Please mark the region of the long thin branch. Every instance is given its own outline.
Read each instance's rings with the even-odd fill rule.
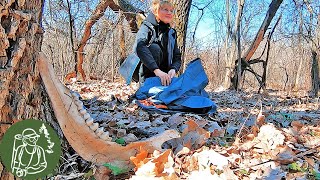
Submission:
[[[273,0],[271,3],[267,12],[264,20],[260,27],[258,32],[253,42],[248,50],[244,56],[245,60],[249,61],[255,52],[258,47],[260,43],[263,39],[265,33],[272,20],[276,13],[283,0]]]
[[[78,55],[76,67],[76,72],[79,72],[81,75],[82,80],[84,81],[86,80],[86,76],[82,67],[84,57],[83,56],[83,52],[84,48],[91,36],[91,29],[94,24],[102,17],[106,9],[110,4],[113,1],[109,0],[100,0],[99,4],[98,4],[88,20],[86,21],[85,25],[85,29],[79,45],[77,51],[77,57]]]
[[[208,7],[213,1],[214,0],[211,0],[209,3],[204,6],[205,7],[200,8],[196,5],[192,4],[192,6],[196,7],[200,12],[201,10],[201,14],[200,16],[197,20],[194,30],[192,33],[193,34],[192,39],[192,43],[190,44],[193,44],[195,40],[195,35],[199,24],[201,19],[202,19],[202,18],[204,14],[204,9]]]
[[[310,4],[307,0],[303,0],[307,7],[308,11],[312,14],[314,13],[314,11]]]
[[[67,0],[67,6],[69,21],[70,38],[71,44],[72,52],[74,55],[74,60],[76,64],[77,61],[77,55],[75,47],[74,30],[75,30],[74,27],[74,19],[71,12],[71,4],[69,0]],[[75,70],[77,70],[76,68],[75,66]]]

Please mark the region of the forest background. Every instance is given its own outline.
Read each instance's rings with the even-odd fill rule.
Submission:
[[[314,1],[284,0],[280,6],[267,31],[265,37],[259,46],[252,59],[266,59],[266,52],[267,34],[275,27],[270,43],[270,50],[268,58],[266,89],[287,90],[310,90],[312,86],[312,66],[313,62],[312,45],[316,46],[319,52],[319,23],[320,1]],[[199,0],[192,2],[188,22],[185,48],[184,65],[189,61],[197,57],[201,58],[209,78],[209,87],[214,88],[221,86],[228,88],[224,83],[226,78],[227,62],[230,57],[230,51],[231,41],[226,41],[227,35],[227,25],[226,0]],[[76,63],[74,54],[83,34],[86,21],[98,4],[98,0],[47,0],[45,4],[43,19],[43,24],[45,31],[42,49],[51,61],[57,74],[62,81],[74,68]],[[125,57],[131,52],[135,36],[124,16],[133,12],[114,11],[108,7],[103,16],[93,25],[91,35],[83,51],[84,59],[83,68],[86,74],[93,79],[104,79],[108,81],[115,81],[119,80],[118,68]],[[241,54],[243,56],[250,46],[256,35],[266,15],[271,0],[247,0],[243,5],[242,17],[240,27]],[[259,85],[252,73],[245,72],[240,87],[257,89]],[[234,0],[230,0],[230,27],[234,26],[239,3]],[[150,1],[142,1],[134,0],[129,2],[136,8],[148,12],[150,5]],[[259,74],[263,73],[262,64],[254,64],[252,69]],[[319,62],[319,53],[316,60]]]
[[[184,36],[177,41],[184,51],[184,64],[182,70],[190,60],[200,56],[210,81],[208,92],[211,99],[219,106],[217,116],[203,116],[192,114],[161,115],[144,111],[135,104],[128,101],[138,86],[126,86],[116,70],[131,51],[135,36],[136,24],[134,17],[139,17],[138,10],[148,11],[150,0],[104,0],[97,1],[81,0],[29,0],[3,1],[1,15],[0,35],[2,39],[0,49],[0,140],[11,125],[25,119],[40,119],[52,125],[61,137],[64,153],[61,164],[57,170],[58,176],[75,174],[79,177],[94,171],[99,173],[94,163],[84,162],[85,157],[97,154],[96,141],[101,142],[97,135],[112,141],[105,141],[105,146],[119,147],[115,142],[120,138],[135,137],[124,142],[130,144],[161,133],[165,130],[177,129],[183,137],[173,139],[170,150],[160,156],[166,158],[174,169],[171,174],[185,179],[191,172],[202,173],[207,177],[208,171],[197,172],[202,166],[191,159],[201,160],[198,153],[202,152],[206,165],[206,169],[211,171],[213,176],[237,177],[254,179],[268,177],[272,179],[284,178],[320,179],[319,165],[320,159],[319,96],[315,96],[319,90],[320,22],[320,0],[263,0],[259,1],[247,0],[205,0],[201,1],[181,0],[173,0],[176,8],[175,20],[177,33]],[[56,77],[48,72],[45,58],[39,55],[40,50],[45,53],[59,78],[64,81],[72,93],[57,81],[52,85],[51,81]],[[208,159],[216,159],[217,155],[224,162],[223,166],[228,166],[223,173],[214,167]],[[8,173],[0,163],[0,179],[13,179],[13,175]],[[248,68],[242,76],[235,81],[235,71],[242,66]],[[261,94],[255,93],[266,77],[266,86],[261,88],[271,93]],[[224,90],[233,86],[235,82],[242,91],[229,90],[223,91],[215,90],[222,85]],[[169,155],[171,150],[176,154],[181,151],[177,147],[188,147],[182,156]],[[104,148],[109,152],[107,157],[120,155],[112,148]],[[236,61],[240,57],[244,60],[238,67]],[[296,96],[293,90],[307,92]],[[96,158],[104,163],[110,159]],[[83,121],[79,121],[79,113],[83,115]],[[64,128],[67,122],[71,128]],[[57,98],[57,89],[61,91]],[[62,102],[69,106],[60,106]],[[121,155],[117,158],[129,158]]]

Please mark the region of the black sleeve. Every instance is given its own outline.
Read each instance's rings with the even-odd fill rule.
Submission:
[[[148,47],[146,46],[150,43],[148,42],[152,33],[146,25],[142,24],[138,32],[137,31],[136,40],[137,45],[136,50],[137,56],[139,57],[141,61],[149,70],[153,72],[154,70],[159,68]]]
[[[178,72],[181,66],[181,54],[180,49],[179,49],[177,44],[177,40],[175,38],[175,44],[173,52],[173,56],[172,63],[170,69],[175,69],[176,71],[177,72]]]

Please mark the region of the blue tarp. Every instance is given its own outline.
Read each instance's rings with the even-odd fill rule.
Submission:
[[[189,63],[185,71],[182,75],[177,78],[173,78],[171,84],[167,87],[161,85],[160,77],[155,77],[147,78],[142,86],[138,90],[136,93],[136,98],[140,100],[146,99],[150,97],[157,102],[161,102],[168,106],[169,110],[163,110],[167,112],[171,110],[177,111],[184,111],[200,113],[215,113],[217,108],[216,104],[210,99],[207,93],[204,89],[208,83],[208,79],[206,74],[201,63],[201,60],[198,58]],[[142,107],[148,109],[148,108],[140,103],[137,104]],[[150,108],[155,109],[155,107],[148,107]]]

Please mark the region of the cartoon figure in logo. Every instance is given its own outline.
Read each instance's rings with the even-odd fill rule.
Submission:
[[[29,174],[36,174],[46,169],[47,165],[47,161],[46,161],[44,149],[38,145],[37,144],[38,139],[40,136],[33,129],[29,128],[27,128],[20,134],[15,135],[12,157],[11,166],[12,172],[15,172],[18,177],[23,177]],[[15,145],[17,140],[21,140],[22,141],[22,145],[21,145],[16,148]]]

